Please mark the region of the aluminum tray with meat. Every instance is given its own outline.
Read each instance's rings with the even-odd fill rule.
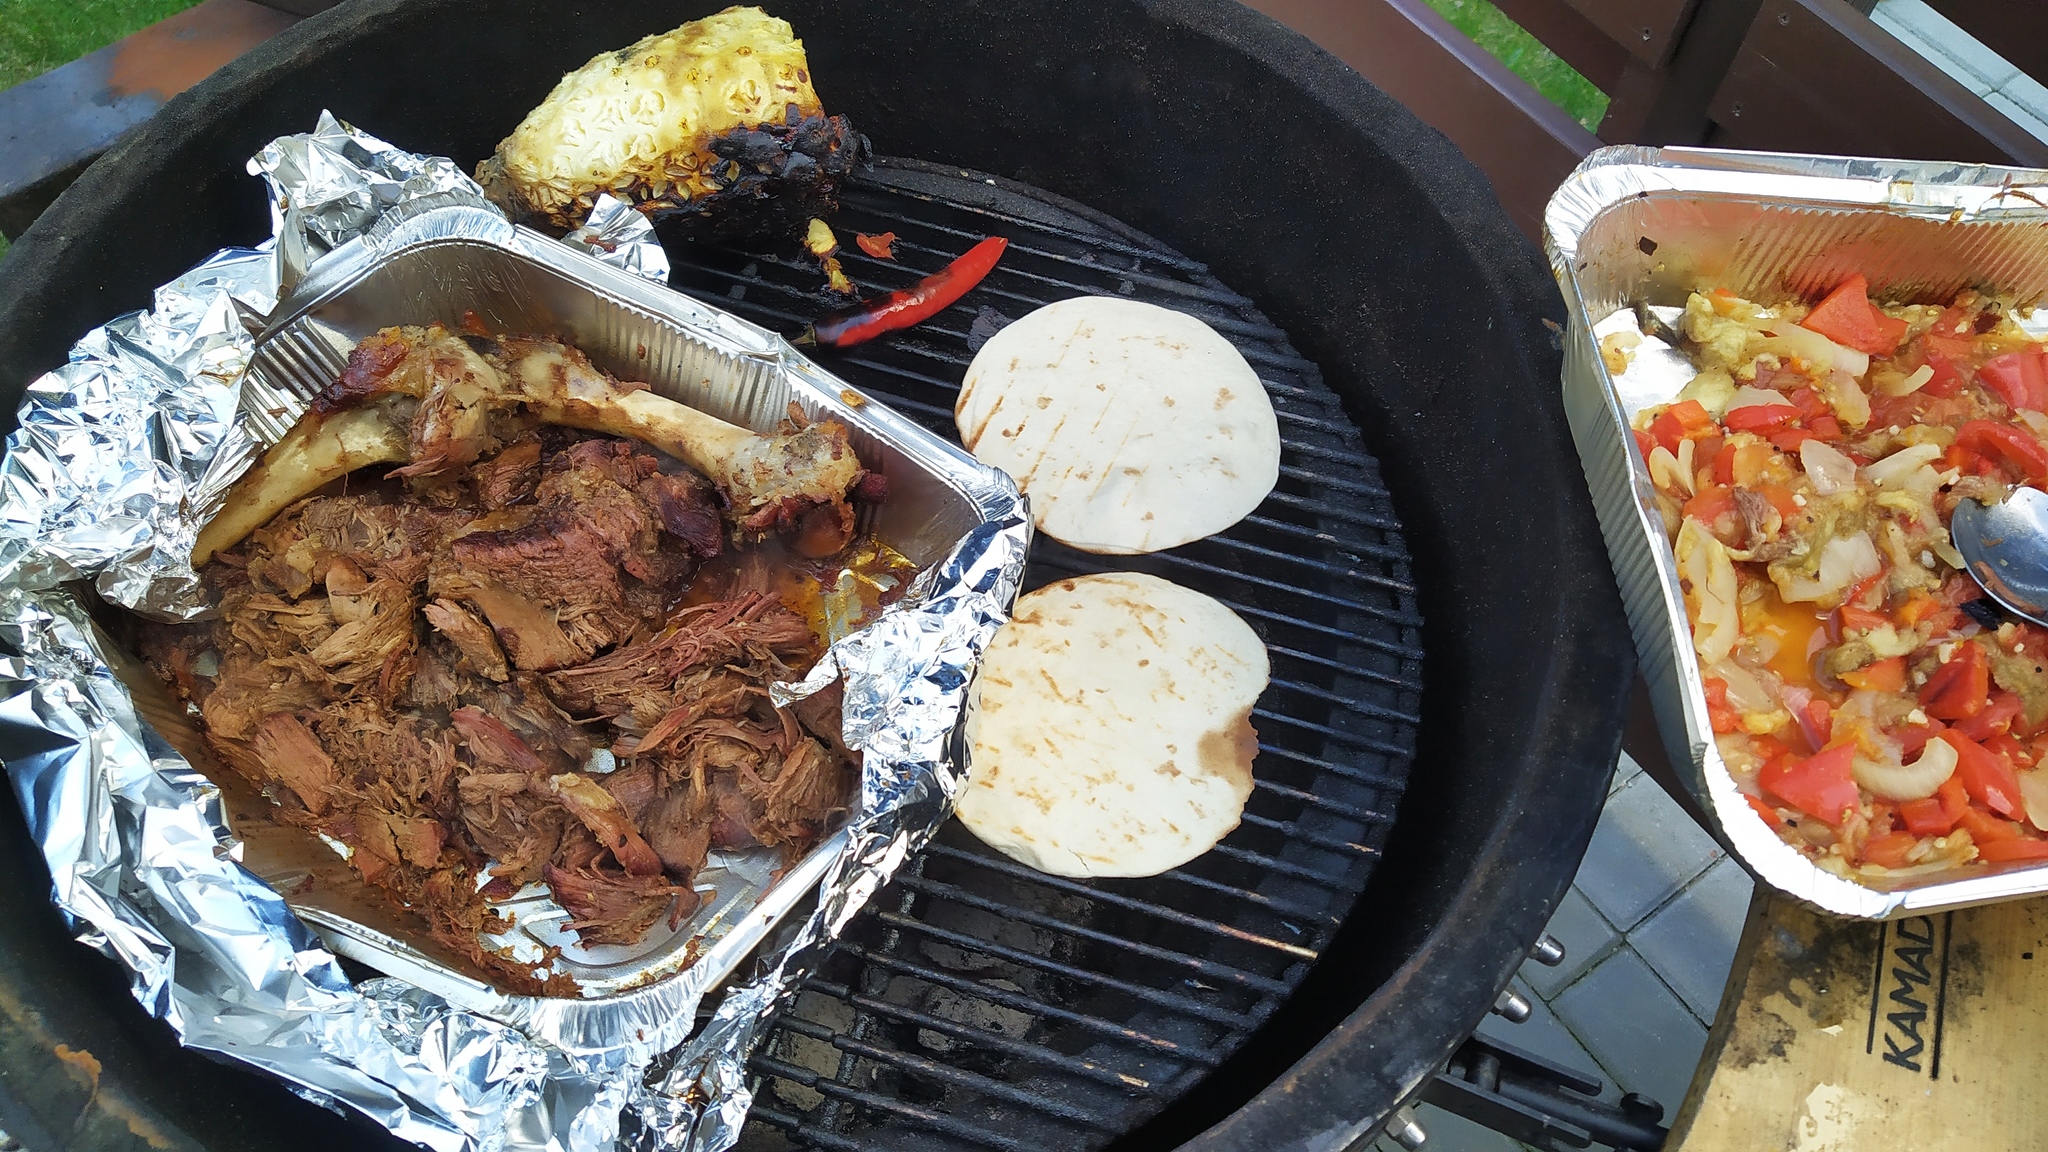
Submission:
[[[137,648],[183,703],[139,691],[142,711],[223,785],[254,868],[341,952],[575,1048],[606,1033],[578,1009],[628,1002],[637,1023],[687,1031],[689,998],[724,976],[817,881],[832,831],[854,801],[857,757],[842,744],[835,692],[777,709],[768,686],[802,678],[829,643],[860,627],[1013,492],[1004,478],[820,372],[775,337],[467,206],[426,211],[323,262],[260,340],[244,398],[272,445],[225,495],[194,552],[219,612],[196,625],[141,625]]]

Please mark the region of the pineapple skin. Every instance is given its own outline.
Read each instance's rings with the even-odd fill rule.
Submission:
[[[753,7],[735,7],[598,56],[570,74],[479,164],[475,174],[488,195],[517,221],[560,234],[581,224],[603,192],[631,202],[684,238],[735,241],[788,236],[836,210],[839,183],[867,160],[868,143],[843,116],[827,116],[813,87],[803,46],[788,23]]]

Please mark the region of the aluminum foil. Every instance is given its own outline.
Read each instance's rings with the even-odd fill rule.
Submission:
[[[582,249],[611,265],[644,277],[658,284],[667,284],[671,268],[666,252],[656,240],[653,225],[645,215],[629,202],[601,192],[584,224],[563,237],[563,242]]]
[[[271,1073],[317,1104],[358,1110],[403,1138],[440,1150],[556,1149],[595,1152],[617,1146],[623,1126],[635,1148],[716,1151],[732,1145],[750,1101],[744,1063],[772,1014],[852,917],[949,815],[966,767],[957,733],[978,656],[1015,601],[1030,536],[1029,518],[1014,491],[873,625],[836,643],[803,684],[777,686],[784,702],[843,682],[846,743],[864,751],[860,802],[818,889],[816,905],[723,1001],[699,1036],[666,1054],[629,1042],[567,1051],[396,978],[350,985],[333,953],[241,860],[218,790],[140,717],[114,669],[126,660],[90,622],[77,582],[88,581],[105,601],[162,619],[190,619],[204,610],[202,590],[186,559],[205,512],[252,461],[261,442],[243,377],[265,318],[322,257],[431,205],[485,203],[452,161],[407,153],[323,114],[314,132],[276,140],[249,163],[271,185],[274,238],[259,248],[223,250],[157,292],[153,310],[120,318],[84,336],[65,365],[29,386],[0,471],[0,758],[53,877],[53,897],[82,940],[126,966],[135,998],[190,1045]],[[668,270],[643,216],[601,208],[576,242],[608,263],[660,283]]]
[[[1625,373],[1611,373],[1597,350],[1599,337],[1643,324],[1637,308],[1669,323],[1692,290],[1719,287],[1768,303],[1791,296],[1815,299],[1853,272],[1866,275],[1875,294],[1942,300],[1969,286],[2039,301],[2048,291],[2048,171],[1961,164],[1622,146],[1595,151],[1563,184],[1546,207],[1546,245],[1570,314],[1563,380],[1564,404],[1598,513],[1669,758],[1712,821],[1717,838],[1761,881],[1830,913],[1865,918],[1894,918],[2048,892],[2048,864],[1975,865],[1911,879],[1846,878],[1828,871],[1783,842],[1753,814],[1716,747],[1673,551],[1665,535],[1645,461],[1629,433],[1630,419],[1643,407],[1669,402],[1694,373],[1682,354],[1647,334]]]

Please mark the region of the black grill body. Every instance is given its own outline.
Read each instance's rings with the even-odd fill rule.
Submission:
[[[1305,502],[1161,563],[1161,573],[1232,599],[1282,656],[1260,716],[1262,789],[1226,851],[1163,880],[1070,888],[1007,869],[955,829],[890,893],[813,984],[758,1066],[766,1091],[749,1140],[834,1147],[1023,1146],[1338,1148],[1375,1127],[1462,1040],[1504,986],[1576,868],[1616,752],[1631,649],[1558,399],[1557,293],[1537,256],[1450,145],[1338,62],[1267,19],[1222,0],[793,1],[771,5],[804,36],[822,95],[886,151],[1045,188],[1143,230],[1135,234],[1073,205],[905,187],[908,168],[850,192],[848,216],[926,195],[918,218],[972,231],[954,212],[1007,212],[1048,252],[1079,235],[1098,256],[1047,275],[1039,299],[1086,290],[1173,293],[1245,347],[1267,380],[1305,382],[1280,403],[1292,442],[1281,494]],[[327,109],[413,149],[478,160],[563,73],[594,54],[720,7],[714,3],[563,5],[533,0],[355,0],[298,26],[179,98],[72,187],[0,264],[0,399],[6,407],[88,327],[148,302],[148,291],[215,248],[264,236],[268,219],[246,156]],[[375,1133],[177,1048],[129,1002],[119,975],[68,941],[12,804],[0,809],[0,926],[0,1122],[36,1147],[363,1147]],[[831,365],[941,427],[974,324],[955,323]],[[803,302],[768,286],[793,270],[680,250],[679,282],[739,306],[801,315]],[[1044,549],[1034,578],[1091,561]],[[1414,764],[1392,825],[1384,820],[1405,759]],[[1023,299],[978,302],[1014,317]],[[88,1086],[77,1051],[99,1062]]]

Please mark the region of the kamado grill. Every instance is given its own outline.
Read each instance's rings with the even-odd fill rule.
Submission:
[[[1576,867],[1616,751],[1630,649],[1557,399],[1556,289],[1471,169],[1444,141],[1335,60],[1265,18],[1229,3],[775,4],[803,38],[828,106],[851,117],[887,156],[844,192],[836,229],[898,234],[894,262],[841,254],[863,288],[901,287],[985,234],[1011,239],[998,272],[938,320],[876,344],[817,357],[826,368],[948,437],[957,382],[976,348],[1007,320],[1069,295],[1124,295],[1196,314],[1240,347],[1272,395],[1284,442],[1280,485],[1258,512],[1218,538],[1117,564],[1040,540],[1025,585],[1113,567],[1149,571],[1224,599],[1260,633],[1273,659],[1273,683],[1257,708],[1256,789],[1238,831],[1186,867],[1144,881],[1070,882],[1011,864],[953,825],[869,905],[752,1063],[760,1082],[745,1144],[761,1148],[1342,1148],[1369,1133],[1449,1055],[1503,989]],[[213,249],[263,234],[261,195],[240,164],[267,139],[306,126],[324,106],[409,148],[473,161],[567,69],[603,50],[715,8],[357,1],[301,24],[180,99],[80,180],[20,242],[0,280],[0,374],[13,398],[75,338]],[[70,944],[37,879],[0,888],[0,1122],[39,1149],[132,1140],[213,1147],[363,1146],[367,1129],[179,1049],[135,1008],[118,973]],[[794,256],[670,244],[674,287],[785,332],[827,308],[815,266]],[[33,878],[42,864],[9,806],[5,866]],[[67,1092],[81,1050],[97,1061],[90,1099]]]

